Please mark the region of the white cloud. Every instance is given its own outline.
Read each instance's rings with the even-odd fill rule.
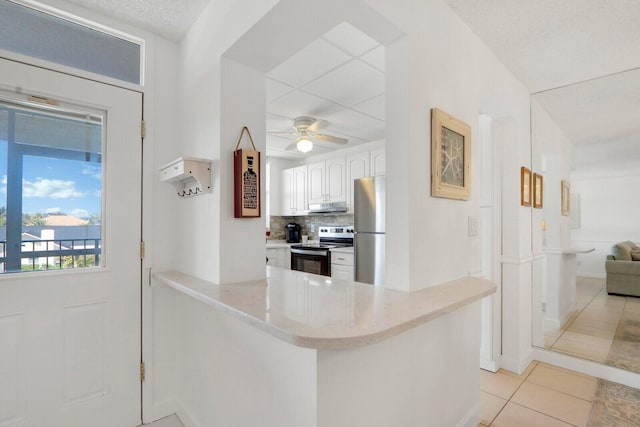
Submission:
[[[58,207],[52,207],[54,208],[49,208],[45,209],[45,213],[48,214],[56,214],[61,212],[61,209]]]
[[[99,181],[102,179],[102,169],[103,168],[88,164],[85,164],[83,167],[82,174],[90,176],[95,179]]]
[[[40,178],[34,182],[23,180],[23,198],[42,198],[65,199],[82,197],[86,194],[76,190],[74,181],[68,181],[53,179],[44,179]]]
[[[89,212],[85,209],[77,208],[79,209],[74,209],[70,211],[70,214],[78,218],[89,218],[90,216]]]

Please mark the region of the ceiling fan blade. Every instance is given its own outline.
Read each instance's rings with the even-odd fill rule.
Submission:
[[[320,119],[315,121],[315,122],[308,126],[307,130],[311,132],[315,132],[321,129],[325,128],[330,124],[326,120],[322,120]]]
[[[296,141],[286,147],[285,151],[290,151],[296,149],[298,140],[297,142],[297,139]]]
[[[270,135],[289,135],[296,136],[299,134],[296,132],[287,131],[285,132],[274,132],[268,131],[270,132],[266,132]]]
[[[346,144],[349,140],[344,138],[328,135],[318,134],[316,134],[311,137],[314,139],[320,140],[322,141],[326,141],[339,144]]]

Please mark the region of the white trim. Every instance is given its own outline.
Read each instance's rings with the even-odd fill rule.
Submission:
[[[102,75],[52,62],[6,50],[0,49],[0,58],[27,65],[80,78],[87,80],[137,92],[144,93],[144,86],[132,83]]]
[[[509,264],[518,265],[527,264],[533,262],[534,258],[534,256],[530,255],[525,257],[509,256],[502,256],[500,260],[502,264]]]

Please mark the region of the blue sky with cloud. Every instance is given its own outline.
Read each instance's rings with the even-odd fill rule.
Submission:
[[[101,210],[101,164],[73,160],[57,159],[45,157],[25,156],[23,163],[23,213],[55,213],[59,212],[87,219],[90,215],[99,215]],[[0,206],[6,206],[7,160],[6,141],[0,141],[0,176],[2,180],[0,190]]]

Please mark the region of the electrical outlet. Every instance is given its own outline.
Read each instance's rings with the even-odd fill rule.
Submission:
[[[472,216],[468,217],[468,235],[469,237],[473,237],[478,236],[479,222],[479,218],[477,217],[470,217]]]

